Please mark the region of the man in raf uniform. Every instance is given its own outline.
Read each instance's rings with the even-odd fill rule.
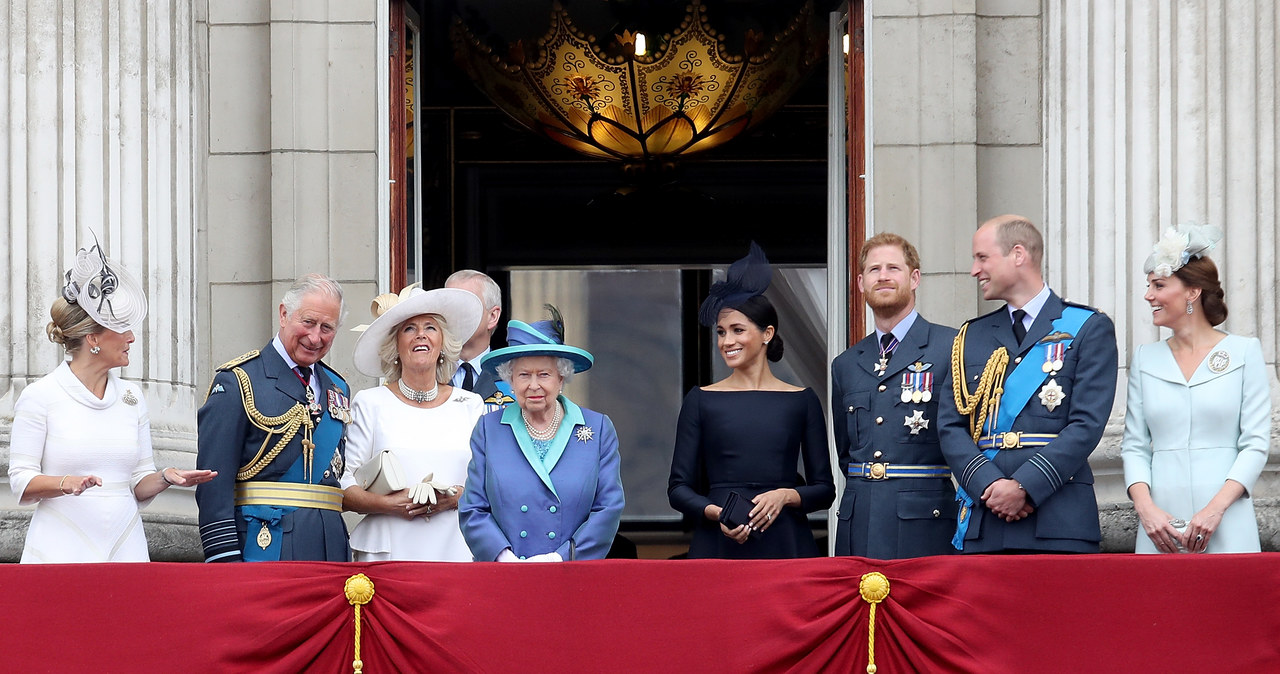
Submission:
[[[514,402],[509,385],[501,380],[491,371],[484,371],[480,366],[481,359],[490,352],[492,336],[498,325],[502,309],[500,288],[492,278],[480,271],[464,269],[455,272],[446,279],[445,287],[463,289],[473,293],[480,299],[485,311],[481,322],[474,334],[467,340],[461,351],[459,366],[450,383],[454,386],[479,394],[486,406],[486,412],[501,409]]]
[[[835,554],[889,559],[953,553],[950,540],[955,528],[954,488],[938,442],[938,402],[950,389],[948,360],[955,329],[927,322],[915,309],[915,292],[921,281],[919,256],[914,246],[896,234],[880,233],[865,242],[860,250],[857,282],[875,318],[875,330],[832,361],[832,418],[840,466],[847,479],[838,514]]]
[[[341,514],[343,493],[338,484],[342,473],[345,425],[351,421],[348,384],[333,370],[319,360],[328,352],[344,314],[341,285],[321,274],[307,274],[297,280],[284,296],[279,307],[279,332],[263,349],[251,351],[219,367],[198,417],[198,467],[219,471],[217,478],[197,488],[200,530],[207,562],[296,560],[350,561],[347,533]]]
[[[1112,320],[1095,309],[1063,301],[1045,285],[1041,271],[1043,240],[1035,226],[1021,216],[1003,215],[984,223],[974,234],[972,275],[979,281],[985,300],[1003,300],[1008,304],[963,326],[956,339],[951,362],[954,389],[942,404],[940,436],[944,453],[958,481],[960,508],[954,545],[966,553],[1021,552],[1098,552],[1101,535],[1089,456],[1100,440],[1112,408],[1117,374],[1117,348]]]

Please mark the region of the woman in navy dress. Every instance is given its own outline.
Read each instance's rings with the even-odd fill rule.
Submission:
[[[820,401],[812,389],[796,387],[775,377],[768,366],[784,355],[775,308],[763,295],[772,273],[762,250],[753,243],[750,254],[730,267],[726,281],[715,284],[700,311],[700,322],[715,326],[718,350],[733,373],[723,380],[688,392],[680,413],[668,493],[672,507],[696,520],[689,558],[766,559],[820,556],[806,514],[827,508],[835,497],[825,422]],[[733,491],[750,502],[749,522],[731,528],[720,522],[722,509]],[[796,469],[802,459],[804,478]]]

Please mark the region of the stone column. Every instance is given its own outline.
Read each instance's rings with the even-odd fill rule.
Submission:
[[[1047,177],[1046,198],[1047,263],[1050,284],[1067,297],[1096,305],[1115,319],[1122,366],[1116,405],[1107,435],[1092,461],[1099,476],[1099,499],[1126,506],[1119,456],[1123,419],[1127,362],[1133,346],[1169,336],[1153,327],[1144,295],[1145,279],[1141,266],[1162,229],[1188,220],[1223,227],[1226,239],[1212,254],[1220,269],[1231,313],[1226,330],[1261,338],[1268,361],[1274,363],[1277,347],[1276,308],[1277,110],[1277,7],[1268,0],[1191,0],[1175,3],[1131,3],[1112,0],[1086,3],[1052,3],[1046,14],[1045,96]],[[1280,488],[1280,476],[1272,464],[1258,484],[1253,497],[1263,499],[1264,549],[1276,549],[1272,501]]]
[[[198,181],[197,69],[193,59],[196,38],[191,3],[127,1],[12,3],[0,16],[0,194],[0,236],[9,246],[0,263],[0,460],[7,466],[13,406],[24,387],[54,369],[64,356],[45,336],[49,307],[61,289],[61,276],[79,246],[92,245],[94,234],[109,253],[142,278],[151,310],[131,352],[133,362],[119,374],[142,385],[149,406],[157,466],[193,467],[195,445],[196,351],[194,238],[197,226],[195,186]],[[187,558],[198,547],[192,492],[169,489],[143,513],[154,559]],[[20,555],[30,509],[17,507],[5,474],[0,481],[0,560],[14,560]]]

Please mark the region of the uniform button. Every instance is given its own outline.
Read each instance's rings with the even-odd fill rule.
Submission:
[[[882,384],[878,387],[878,391],[883,392],[886,390],[886,386]]]
[[[520,558],[518,559],[525,560],[526,558],[526,556],[522,555],[518,557]]]
[[[552,513],[556,513],[557,511],[557,507],[553,505],[549,507],[549,512]]]
[[[1016,364],[1020,363],[1020,362],[1022,358],[1021,356],[1014,358],[1014,363]]]
[[[980,375],[974,375],[973,378],[974,381],[976,381],[979,379]]]
[[[528,510],[528,506],[526,505],[522,505],[521,508],[521,512],[527,512]]]
[[[323,476],[325,478],[329,478],[331,475],[331,471],[328,470],[324,471]]]
[[[1073,481],[1074,479],[1074,477],[1073,476],[1068,478],[1068,481]]]
[[[853,406],[849,406],[848,408],[848,412],[851,413],[852,413],[855,411],[855,407]]]
[[[550,539],[554,539],[556,536],[555,532],[554,531],[548,533],[548,538]]]
[[[523,538],[527,537],[527,531],[523,531],[523,529],[520,533],[520,537]]]
[[[940,517],[940,510],[936,509],[935,508],[932,512],[933,517],[936,518]]]
[[[882,452],[880,451],[875,451],[872,457],[878,459],[882,457]]]
[[[883,422],[883,417],[877,417],[875,421],[877,425],[878,424],[882,424]]]

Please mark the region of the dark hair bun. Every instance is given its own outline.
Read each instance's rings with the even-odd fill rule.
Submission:
[[[775,331],[774,336],[768,343],[766,350],[766,356],[769,361],[773,362],[777,362],[782,359],[784,352],[784,346],[782,337]]]

